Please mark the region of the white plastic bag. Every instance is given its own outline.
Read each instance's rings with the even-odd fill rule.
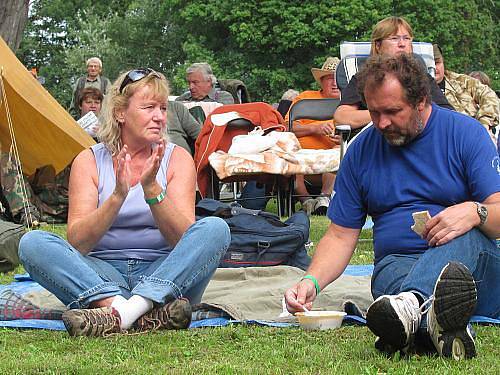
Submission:
[[[275,145],[277,141],[275,138],[264,136],[264,132],[261,127],[257,127],[246,135],[240,135],[236,136],[232,139],[232,143],[230,148],[227,153],[231,155],[242,154],[256,154],[264,151],[269,149]]]

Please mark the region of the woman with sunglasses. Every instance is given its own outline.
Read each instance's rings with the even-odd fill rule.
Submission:
[[[187,328],[191,320],[191,304],[200,302],[201,296],[230,242],[229,228],[222,219],[212,217],[195,222],[194,212],[195,192],[195,170],[192,158],[188,152],[166,140],[166,110],[169,91],[165,76],[150,69],[137,69],[121,75],[113,85],[102,109],[102,120],[98,135],[100,143],[80,153],[73,162],[69,191],[68,242],[53,234],[41,231],[32,231],[22,238],[19,251],[21,262],[34,280],[56,295],[70,310],[63,314],[63,321],[71,336],[100,336],[129,330],[176,329]]]

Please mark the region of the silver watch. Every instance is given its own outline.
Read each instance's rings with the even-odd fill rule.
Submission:
[[[480,222],[479,226],[481,226],[486,222],[488,215],[488,211],[486,207],[482,204],[478,202],[474,202],[476,206],[477,210],[477,213],[480,219]]]

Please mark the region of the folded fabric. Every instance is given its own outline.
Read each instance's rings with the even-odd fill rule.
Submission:
[[[242,154],[230,155],[222,151],[213,152],[209,157],[210,164],[216,172],[220,180],[230,176],[266,173],[282,175],[308,174],[320,174],[328,172],[336,172],[339,166],[340,154],[338,149],[324,150],[310,150],[302,149],[292,154],[272,149],[258,154]]]
[[[262,128],[258,127],[253,131],[244,135],[235,136],[227,153],[220,150],[209,155],[209,163],[216,172],[218,177],[222,179],[231,176],[267,173],[280,175],[311,174],[319,174],[337,171],[340,163],[340,149],[336,148],[323,150],[301,149],[300,144],[294,133],[273,131],[265,136]]]

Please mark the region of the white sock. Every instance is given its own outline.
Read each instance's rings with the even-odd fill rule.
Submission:
[[[130,299],[126,300],[123,296],[117,295],[114,299],[111,306],[117,310],[120,315],[121,321],[120,328],[124,330],[130,329],[134,322],[140,317],[149,311],[153,308],[153,302],[147,298],[137,295],[133,295]]]

